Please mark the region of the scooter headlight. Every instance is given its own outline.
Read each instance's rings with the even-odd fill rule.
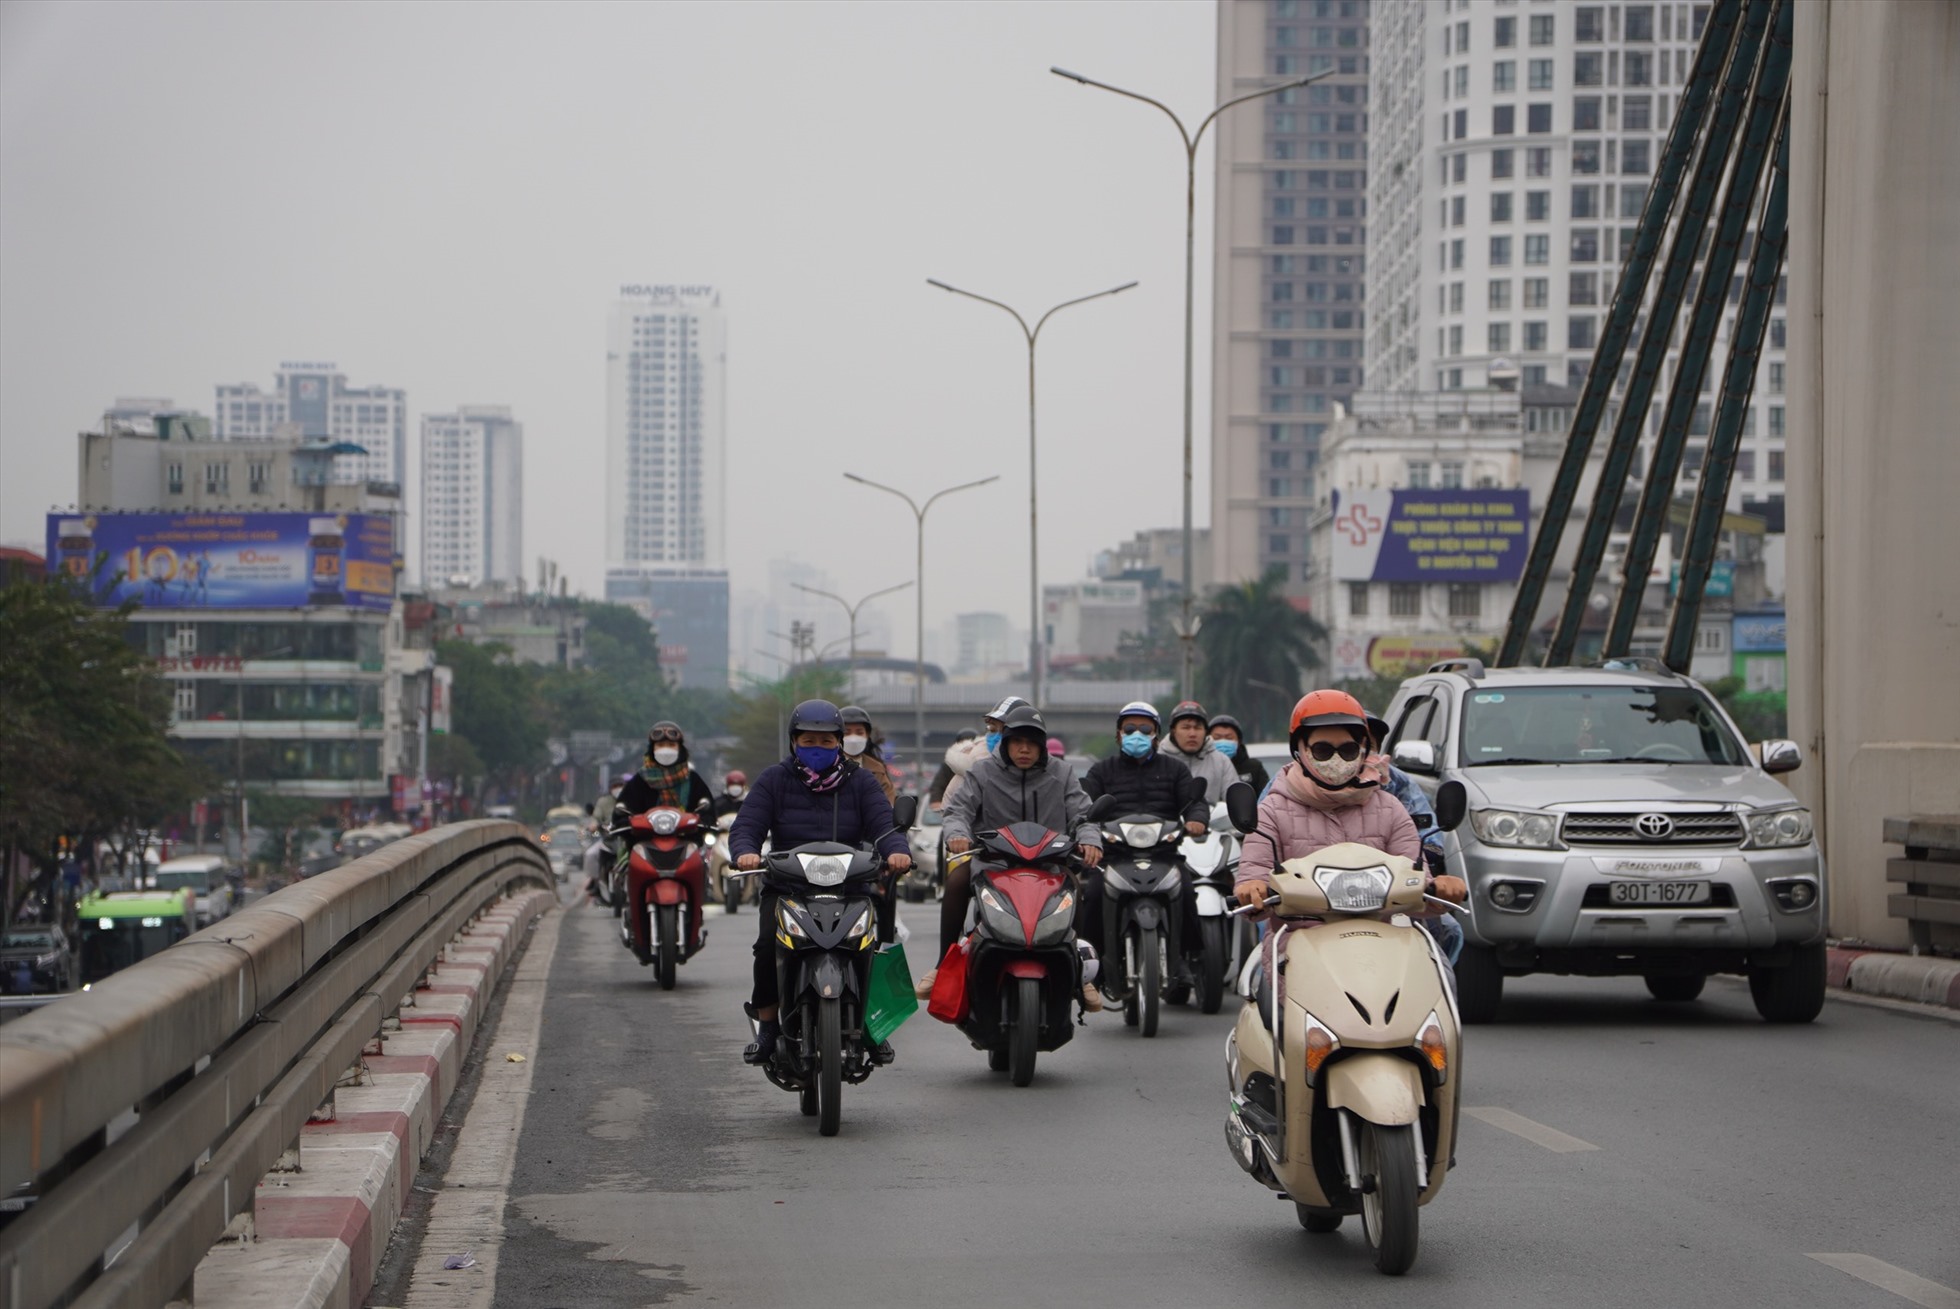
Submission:
[[[1053,943],[1065,935],[1072,925],[1075,897],[1071,891],[1064,889],[1045,908],[1037,924],[1034,943],[1038,945]]]
[[[1159,823],[1123,823],[1119,829],[1124,841],[1133,848],[1148,849],[1158,844],[1163,825]]]
[[[654,813],[650,820],[651,831],[659,835],[673,835],[678,829],[681,815],[675,810],[659,810]]]
[[[1327,899],[1330,909],[1336,912],[1363,912],[1378,911],[1383,907],[1393,883],[1393,876],[1386,866],[1378,865],[1361,869],[1322,867],[1313,869],[1313,878]]]
[[[844,881],[848,872],[848,862],[842,858],[830,855],[806,855],[797,856],[801,863],[805,880],[815,886],[828,887],[839,885]]]
[[[1439,1085],[1448,1079],[1448,1055],[1445,1037],[1438,1013],[1432,1010],[1420,1029],[1414,1043],[1421,1056],[1437,1075]]]

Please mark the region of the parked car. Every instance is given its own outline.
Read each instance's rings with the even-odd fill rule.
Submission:
[[[1705,687],[1650,660],[1618,660],[1596,667],[1490,669],[1468,658],[1445,661],[1404,682],[1387,711],[1391,758],[1431,794],[1447,779],[1466,787],[1469,818],[1445,841],[1450,870],[1469,882],[1471,918],[1456,973],[1463,1019],[1489,1023],[1497,1012],[1505,977],[1540,972],[1594,976],[1641,975],[1656,1000],[1695,1000],[1710,973],[1743,973],[1760,1015],[1772,1022],[1808,1022],[1821,1010],[1825,989],[1826,880],[1809,814],[1774,776],[1801,766],[1801,749],[1786,739],[1749,744]]]
[[[201,928],[228,916],[233,911],[236,895],[231,867],[222,856],[205,854],[181,856],[160,864],[150,882],[154,889],[166,892],[188,888],[193,892],[195,926]]]
[[[67,936],[58,926],[51,924],[20,924],[0,934],[0,993],[18,995],[65,992],[75,987],[76,960]]]
[[[914,868],[900,881],[899,887],[902,897],[909,902],[920,902],[932,899],[943,882],[941,863],[941,846],[943,838],[943,813],[930,806],[920,806],[916,824],[908,830],[908,840]]]

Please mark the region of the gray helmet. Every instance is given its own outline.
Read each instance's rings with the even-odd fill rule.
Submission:
[[[1019,733],[1038,736],[1045,749],[1048,734],[1042,714],[1033,706],[1024,701],[1006,711],[1001,719],[1003,736]]]
[[[872,719],[866,710],[858,706],[853,705],[843,707],[839,712],[841,722],[846,725],[860,725],[870,729],[872,725]]]

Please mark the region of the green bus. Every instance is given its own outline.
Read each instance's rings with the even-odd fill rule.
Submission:
[[[195,925],[194,892],[189,886],[175,889],[94,893],[84,897],[77,906],[81,943],[80,983],[86,986],[128,966],[156,954],[190,935]]]

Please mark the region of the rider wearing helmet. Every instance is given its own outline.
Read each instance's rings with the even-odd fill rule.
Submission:
[[[748,781],[746,773],[740,770],[732,770],[726,775],[723,793],[716,799],[714,814],[717,820],[725,816],[739,812],[746,794]]]
[[[1270,777],[1263,763],[1252,756],[1247,748],[1240,722],[1232,715],[1218,714],[1209,719],[1208,727],[1214,750],[1223,755],[1232,763],[1238,779],[1251,785],[1256,793],[1263,795],[1270,783]]]
[[[892,872],[901,874],[910,868],[908,836],[896,827],[892,807],[871,773],[849,766],[841,745],[845,725],[835,704],[820,699],[798,703],[789,716],[790,754],[760,773],[729,833],[729,850],[738,869],[751,870],[761,867],[760,848],[766,839],[778,852],[815,841],[859,846],[875,846]],[[760,897],[750,1012],[760,1023],[757,1039],[743,1053],[746,1062],[761,1064],[772,1056],[780,1030],[777,1019],[778,991],[775,961],[776,893],[765,889]],[[893,908],[889,892],[879,902],[879,940],[891,940]],[[890,1047],[883,1044],[873,1056],[881,1062],[890,1061]]]
[[[972,728],[962,728],[956,733],[953,746],[949,748],[941,765],[934,775],[927,794],[927,802],[936,809],[942,806],[947,788],[963,769],[955,767],[955,751],[965,743],[975,739],[978,734]],[[959,757],[964,758],[963,752]]]
[[[601,873],[610,839],[607,834],[612,826],[613,811],[626,784],[633,779],[634,774],[622,772],[613,779],[607,792],[603,793],[594,804],[592,813],[597,833],[583,854],[583,866],[587,879],[586,888],[595,900],[603,902],[606,898]]]
[[[839,713],[843,724],[842,751],[852,766],[871,772],[884,792],[889,803],[895,803],[897,794],[889,766],[881,757],[873,724],[867,711],[857,706],[845,706]]]
[[[1169,719],[1169,756],[1185,764],[1205,785],[1205,799],[1209,805],[1223,802],[1226,789],[1239,779],[1234,765],[1224,754],[1216,750],[1208,734],[1208,718],[1202,706],[1195,701],[1185,700],[1174,707]]]
[[[663,719],[649,729],[647,749],[640,770],[631,776],[620,795],[614,820],[615,826],[627,816],[642,813],[654,808],[674,808],[696,813],[708,819],[712,819],[714,799],[711,787],[690,764],[684,734],[680,725]]]
[[[966,772],[976,763],[997,753],[1003,740],[1004,720],[1009,711],[1022,707],[1031,707],[1028,701],[1020,697],[1010,695],[999,702],[984,716],[986,732],[983,740],[968,742],[963,748],[956,744],[955,749],[961,752],[963,759],[957,758],[949,751],[947,760],[955,775],[943,791],[941,799],[942,806],[950,801],[963,783]]]

